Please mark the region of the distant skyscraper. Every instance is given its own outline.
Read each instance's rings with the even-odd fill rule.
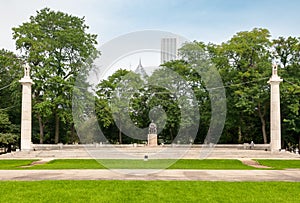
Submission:
[[[162,64],[169,61],[177,59],[178,42],[177,38],[162,38],[161,41],[161,64]]]

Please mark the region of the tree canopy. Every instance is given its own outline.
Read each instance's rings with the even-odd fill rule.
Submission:
[[[39,142],[43,144],[44,136],[47,136],[47,142],[72,142],[74,137],[74,127],[71,114],[72,100],[72,93],[74,89],[74,85],[77,75],[85,78],[91,67],[92,62],[99,54],[95,46],[97,43],[96,39],[97,35],[87,33],[88,27],[85,23],[84,17],[81,18],[58,11],[53,11],[48,8],[45,8],[37,12],[36,16],[31,16],[29,21],[17,27],[13,28],[13,37],[16,41],[16,48],[21,51],[22,57],[31,67],[31,75],[35,84],[33,87],[33,106],[34,120],[39,126]],[[71,133],[72,135],[60,139],[60,132],[66,134]],[[53,123],[55,129],[53,138]]]
[[[213,63],[221,76],[226,93],[227,112],[225,126],[219,143],[240,143],[253,141],[257,143],[269,143],[270,139],[269,129],[270,125],[270,88],[267,82],[271,75],[272,65],[275,59],[281,68],[279,73],[284,80],[281,87],[282,126],[283,147],[292,143],[297,144],[299,136],[299,39],[293,37],[272,39],[269,30],[261,28],[256,28],[250,31],[239,32],[226,42],[219,45],[194,41],[186,44],[179,50],[182,59],[168,62],[164,64],[147,79],[149,84],[154,77],[159,77],[164,68],[170,69],[183,77],[195,94],[200,115],[199,130],[194,143],[203,143],[210,130],[212,115],[210,90],[214,89],[204,84],[209,80],[215,80],[210,63]],[[166,89],[155,87],[148,87],[140,90],[140,95],[133,98],[131,114],[136,115],[139,119],[132,117],[137,126],[144,127],[150,124],[149,113],[154,106],[161,106],[166,114],[167,122],[159,135],[164,142],[172,142],[178,132],[179,124],[183,125],[188,120],[180,121],[180,106],[175,98],[170,93],[164,94],[158,94],[162,92],[166,93]],[[102,108],[96,107],[98,119],[107,121],[100,126],[114,132],[117,127],[113,125],[114,122],[112,116],[106,117],[111,114],[108,97],[112,89],[108,88],[113,86],[104,79],[98,86],[102,96],[97,102],[102,104]],[[202,70],[201,74],[194,69],[194,64],[205,64],[197,68]],[[119,75],[120,71],[118,71],[110,77],[114,78]],[[172,82],[175,86],[180,87],[179,83]],[[118,139],[112,137],[107,133],[111,139]],[[204,58],[208,63],[203,63]],[[123,82],[119,77],[118,82]]]
[[[139,74],[126,70],[122,67],[106,79],[100,81],[96,88],[95,111],[99,125],[108,141],[114,143],[120,143],[143,142],[148,125],[153,120],[157,122],[160,142],[169,143],[174,141],[177,134],[182,131],[189,136],[195,133],[194,143],[214,142],[206,139],[208,135],[216,134],[221,130],[222,135],[218,143],[240,143],[253,141],[257,143],[269,143],[270,139],[270,94],[270,88],[267,82],[271,75],[271,67],[274,62],[279,63],[279,75],[285,80],[280,84],[281,98],[281,112],[283,147],[294,145],[300,141],[300,80],[300,38],[291,36],[272,39],[269,30],[262,28],[256,28],[249,31],[238,32],[227,41],[220,44],[207,43],[196,41],[185,44],[179,51],[181,58],[161,64],[161,68],[156,70],[149,77],[141,78]],[[17,142],[19,136],[21,97],[21,86],[18,81],[23,75],[23,64],[28,63],[32,70],[31,75],[34,82],[33,89],[33,143],[71,143],[81,141],[87,143],[100,140],[90,134],[86,140],[81,140],[77,137],[72,115],[72,101],[73,93],[78,87],[74,85],[79,75],[82,80],[81,85],[87,88],[89,84],[85,81],[94,61],[100,54],[95,47],[97,35],[88,33],[89,26],[85,24],[85,17],[79,17],[58,11],[54,11],[45,7],[19,26],[13,29],[13,38],[16,43],[16,49],[20,51],[20,56],[4,49],[0,50],[0,145],[7,145]],[[211,118],[226,111],[226,117],[224,129],[215,130],[221,120]],[[222,99],[218,96],[223,90],[226,94],[226,110],[222,105]],[[179,139],[178,142],[189,143],[190,139]],[[214,86],[210,84],[218,84],[220,77],[223,84]],[[84,128],[90,128],[89,122]],[[183,129],[199,129],[188,131]],[[199,120],[196,115],[201,115]],[[216,109],[213,105],[221,108]],[[187,109],[186,113],[181,111]],[[131,134],[127,136],[129,130]]]

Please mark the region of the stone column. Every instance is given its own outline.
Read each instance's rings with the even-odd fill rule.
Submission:
[[[277,74],[277,65],[273,65],[272,71],[272,75],[268,82],[271,86],[270,105],[270,143],[271,151],[276,152],[277,152],[281,150],[281,126],[280,105],[280,92],[279,83],[283,81]]]
[[[27,65],[25,65],[24,70],[24,77],[19,81],[22,85],[22,101],[21,122],[21,151],[27,151],[31,150],[31,145],[32,125],[32,103],[31,88],[32,84],[34,84],[31,78],[30,77],[30,67]]]

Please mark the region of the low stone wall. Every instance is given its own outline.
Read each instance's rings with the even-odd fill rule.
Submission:
[[[147,145],[143,144],[139,144],[135,143],[131,144],[115,144],[117,145],[109,144],[98,143],[94,143],[92,144],[32,144],[32,150],[37,151],[46,150],[50,150],[71,149],[75,149],[96,148],[100,148],[110,147],[121,148],[142,147],[147,147]],[[242,144],[226,144],[206,145],[196,144],[192,145],[184,144],[170,144],[160,145],[156,147],[175,147],[190,148],[188,147],[195,148],[203,148],[207,147],[235,149],[239,149],[243,150],[247,149],[252,150],[250,149],[259,150],[265,150],[269,151],[270,149],[270,144],[255,144],[253,148],[252,149],[249,143],[246,143]]]

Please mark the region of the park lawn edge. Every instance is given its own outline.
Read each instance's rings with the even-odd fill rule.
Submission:
[[[54,159],[49,162],[42,164],[30,166],[32,164],[28,164],[24,166],[15,167],[9,168],[13,170],[15,169],[18,170],[22,169],[33,170],[51,170],[74,169],[132,169],[166,169],[170,170],[174,169],[195,170],[253,170],[258,169],[253,167],[245,165],[239,160],[235,159],[205,159],[201,160],[197,159],[182,159],[178,160],[168,159],[158,159],[145,161],[141,160],[103,159],[99,160],[91,159]],[[139,167],[134,167],[136,163]],[[1,165],[1,159],[0,162]]]
[[[300,159],[284,159],[286,160],[280,159],[255,159],[259,164],[270,167],[270,169],[274,170],[278,170],[295,169],[300,169]]]
[[[0,191],[1,201],[6,202],[12,201],[17,202],[45,202],[142,202],[170,202],[297,202],[300,197],[299,191],[300,189],[300,182],[280,182],[282,181],[258,182],[247,181],[241,182],[212,181],[186,181],[168,180],[170,181],[156,180],[145,181],[139,180],[43,180],[41,181],[0,181]]]

